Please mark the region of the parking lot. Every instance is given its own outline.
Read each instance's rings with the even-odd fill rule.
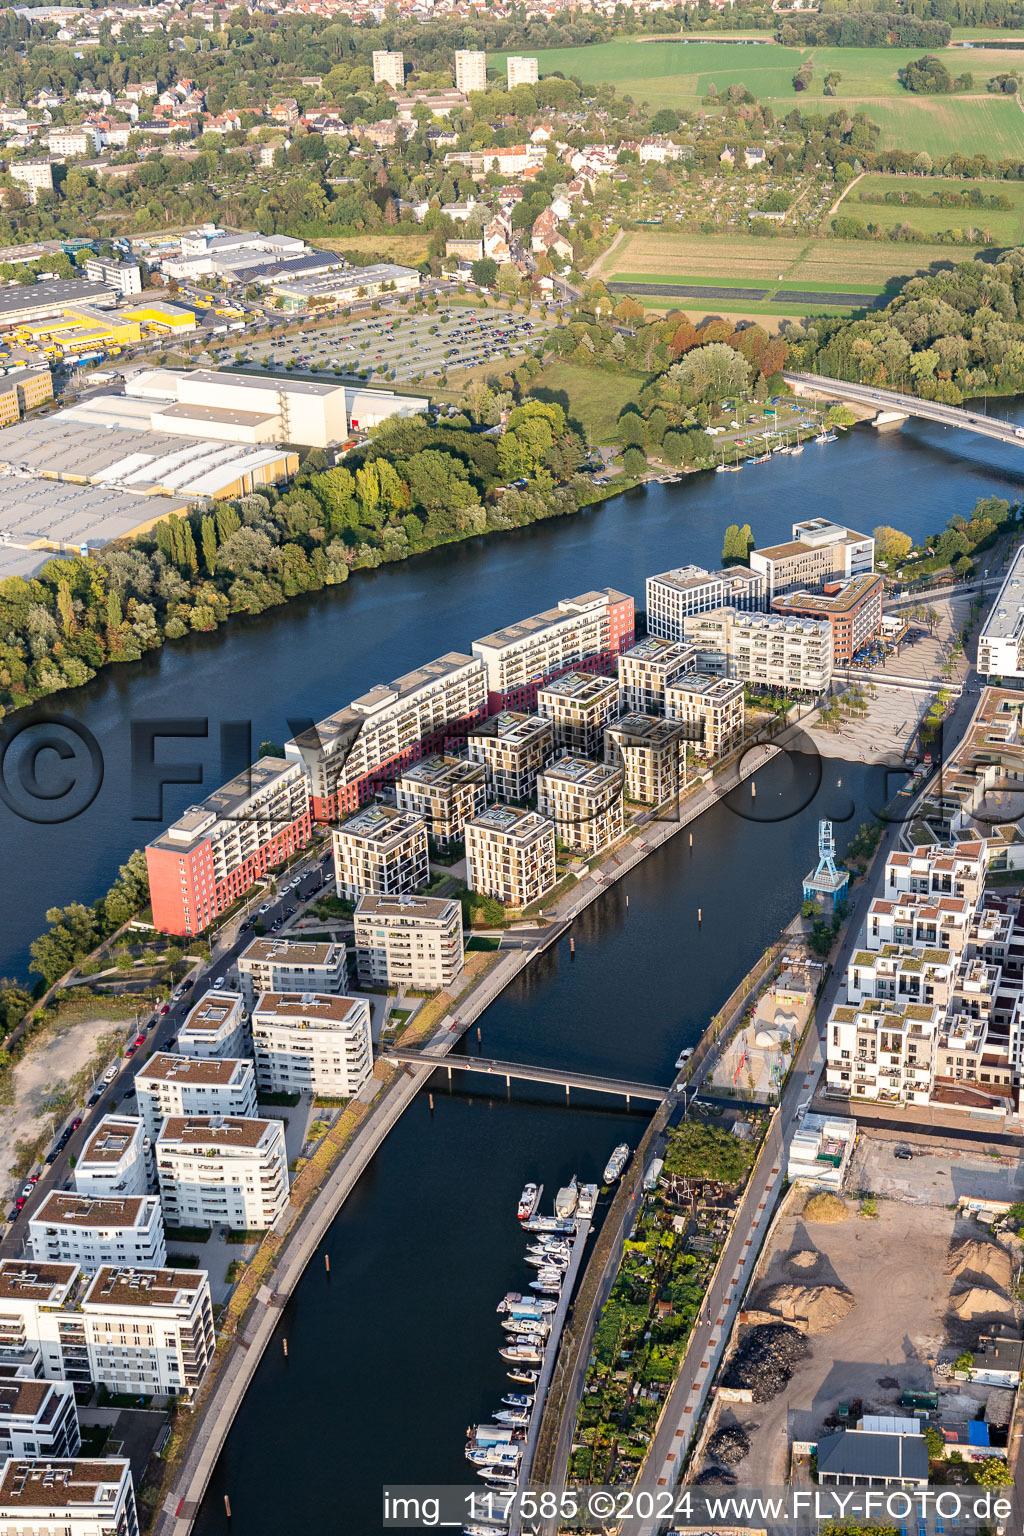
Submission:
[[[448,370],[521,357],[557,323],[553,318],[481,311],[457,305],[437,310],[433,315],[381,314],[313,330],[285,339],[240,345],[243,361],[251,366],[289,366],[303,374],[360,375],[382,382],[409,382],[437,376]],[[224,356],[234,361],[234,352],[226,345]]]
[[[930,1149],[922,1139],[895,1141],[865,1133],[859,1140],[847,1182],[848,1188],[872,1193],[890,1200],[921,1205],[952,1206],[963,1196],[1012,1202],[1021,1199],[1024,1192],[1024,1168],[1017,1154],[1004,1155],[946,1147]],[[896,1152],[911,1149],[911,1158],[897,1157]]]

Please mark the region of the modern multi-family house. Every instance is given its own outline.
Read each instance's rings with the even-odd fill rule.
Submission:
[[[619,706],[623,714],[663,715],[665,711],[665,691],[670,684],[695,670],[696,647],[684,642],[666,640],[650,636],[622,654],[618,662]]]
[[[553,823],[558,837],[570,849],[589,855],[601,852],[621,835],[623,830],[622,794],[625,776],[621,767],[596,762],[567,753],[552,760],[538,778],[538,811]]]
[[[858,1005],[834,1005],[827,1025],[827,1091],[892,1104],[926,1104],[930,1097],[934,1063],[942,1016],[939,1006],[870,999]]]
[[[176,1226],[227,1226],[234,1229],[265,1230],[273,1226],[287,1207],[289,1182],[283,1125],[280,1120],[216,1116],[212,1117],[172,1117],[164,1122],[156,1147],[157,1170],[161,1199],[168,1224]]]
[[[161,931],[184,936],[201,932],[271,869],[306,844],[311,836],[309,785],[300,763],[266,756],[197,805],[191,807],[145,849],[155,927]]]
[[[461,906],[458,900],[412,895],[395,897],[364,895],[357,901],[353,920],[358,983],[369,990],[391,987],[410,987],[420,991],[436,991],[451,987],[464,966],[464,944]]]
[[[370,1007],[366,999],[327,994],[264,993],[258,1000],[253,1015],[253,1041],[257,1082],[262,1091],[277,1093],[311,1092],[329,1098],[355,1096],[373,1071]]]
[[[984,676],[1008,680],[1024,678],[1024,548],[1017,551],[994,604],[984,621],[978,643],[978,672]]]
[[[78,1456],[81,1445],[81,1437],[77,1415],[74,1385],[69,1381],[49,1381],[36,1379],[21,1373],[27,1368],[21,1368],[13,1379],[5,1378],[0,1384],[0,1462],[9,1458],[58,1459]]]
[[[347,988],[347,953],[345,944],[336,940],[314,941],[273,936],[255,938],[238,958],[237,965],[241,992],[249,1013],[261,993],[270,991],[344,993]]]
[[[684,784],[680,760],[685,740],[682,726],[659,715],[632,712],[626,714],[605,728],[605,761],[625,771],[624,791],[627,799],[644,804],[661,805],[675,795]]]
[[[425,759],[405,770],[395,783],[397,809],[422,817],[428,837],[441,847],[462,841],[465,822],[486,807],[486,780],[484,767],[476,761],[448,755],[440,755]]]
[[[0,1526],[7,1536],[138,1536],[138,1523],[129,1460],[120,1458],[94,1459],[21,1459],[11,1456],[0,1474]]]
[[[717,759],[730,751],[742,741],[744,726],[744,684],[739,680],[702,673],[693,673],[679,678],[666,689],[665,712],[667,719],[680,725],[696,750],[706,758]]]
[[[154,1055],[140,1070],[135,1080],[139,1112],[151,1143],[154,1147],[165,1120],[170,1117],[214,1116],[251,1117],[256,1114],[256,1079],[253,1062],[249,1057],[198,1058],[160,1052]]]
[[[763,576],[766,596],[769,602],[782,595],[803,590],[821,590],[825,583],[846,580],[874,571],[874,539],[820,517],[793,523],[791,541],[751,551],[749,562],[751,572]]]
[[[836,666],[849,665],[857,654],[880,629],[882,616],[883,577],[871,571],[842,581],[826,582],[821,593],[799,590],[775,597],[770,605],[774,612],[793,617],[827,619],[833,630],[833,661]]]
[[[684,618],[685,637],[697,647],[697,670],[736,679],[758,688],[817,694],[827,692],[833,673],[832,628],[827,620],[787,618],[777,614],[743,613],[728,607]]]
[[[552,721],[555,746],[563,752],[571,752],[584,756],[596,756],[602,751],[604,728],[619,715],[619,691],[617,678],[572,671],[539,688],[537,692],[537,711]]]
[[[107,1264],[126,1264],[147,1268],[160,1268],[167,1262],[161,1201],[155,1196],[99,1197],[54,1190],[30,1218],[28,1225],[28,1244],[32,1257],[40,1263],[75,1263],[88,1274]]]
[[[554,734],[551,720],[539,714],[527,714],[520,711],[504,710],[474,728],[467,737],[467,746],[470,759],[485,766],[487,791],[496,799],[504,803],[526,801],[535,795],[537,775],[554,752]]]
[[[964,951],[971,925],[974,904],[964,896],[932,895],[922,892],[903,892],[889,896],[873,898],[869,906],[865,926],[865,944],[870,951],[892,944],[908,944],[921,948],[948,949],[957,955]]]
[[[338,897],[355,902],[362,893],[395,895],[414,892],[429,882],[427,828],[421,816],[386,806],[373,804],[362,808],[332,830],[336,889]]]
[[[975,906],[983,891],[987,861],[986,845],[981,839],[956,843],[952,847],[936,845],[909,853],[897,850],[888,855],[885,872],[885,895],[890,898],[910,893],[939,897],[947,896],[964,897]]]
[[[648,577],[646,583],[647,624],[650,635],[667,641],[678,641],[684,638],[684,619],[688,616],[728,606],[740,611],[762,611],[766,605],[764,575],[760,572],[737,566],[712,573],[697,565],[689,565]]]
[[[214,1355],[215,1343],[211,1296],[207,1272],[201,1270],[112,1266],[99,1269],[82,1298],[81,1311],[85,1320],[92,1378],[112,1392],[136,1395],[171,1394],[192,1397],[200,1387]]]
[[[181,1054],[203,1059],[223,1057],[235,1058],[248,1054],[248,1035],[244,1002],[241,993],[225,990],[209,990],[201,996],[189,1012],[178,1033],[178,1049]]]
[[[81,1195],[114,1196],[140,1196],[148,1193],[150,1188],[150,1148],[147,1143],[146,1129],[141,1118],[123,1115],[109,1114],[103,1117],[85,1143],[74,1170],[76,1192]]]
[[[83,1319],[74,1309],[74,1296],[81,1272],[78,1263],[44,1263],[22,1258],[0,1260],[0,1361],[7,1367],[51,1380],[69,1380],[86,1384],[91,1380]]]
[[[490,808],[466,825],[466,853],[469,889],[493,897],[512,909],[522,909],[542,898],[556,883],[555,831],[551,821],[537,813],[499,804]]]
[[[473,653],[486,667],[488,709],[491,713],[508,709],[532,711],[536,707],[537,688],[571,669],[614,675],[618,655],[633,645],[635,624],[633,598],[619,591],[607,588],[561,600],[556,607],[509,625],[472,643]]]

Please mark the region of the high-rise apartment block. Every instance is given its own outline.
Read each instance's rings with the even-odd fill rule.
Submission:
[[[646,578],[647,625],[650,636],[677,642],[684,638],[684,621],[688,616],[727,606],[743,612],[761,611],[767,606],[764,574],[738,565],[711,573],[698,565],[688,565]]]
[[[507,76],[507,86],[510,91],[520,85],[536,84],[539,79],[539,60],[535,57],[509,55],[506,62]]]
[[[551,720],[556,748],[583,756],[597,756],[602,750],[604,728],[619,714],[619,688],[616,678],[572,671],[537,689],[537,711]]]
[[[605,760],[625,773],[624,792],[629,800],[643,804],[661,805],[674,796],[683,786],[681,751],[685,743],[683,728],[677,723],[657,715],[633,712],[622,716],[604,729]]]
[[[53,1190],[30,1218],[28,1225],[28,1246],[32,1257],[41,1264],[71,1263],[90,1273],[108,1264],[160,1269],[166,1262],[164,1223],[160,1200],[155,1196],[100,1197]]]
[[[484,765],[487,789],[494,798],[503,802],[522,802],[535,795],[537,775],[554,751],[554,734],[551,720],[541,715],[509,710],[503,710],[472,729],[467,738],[467,747],[470,759]]]
[[[218,1116],[210,1117],[171,1117],[164,1122],[156,1147],[157,1170],[161,1200],[169,1226],[227,1226],[235,1229],[264,1230],[273,1227],[288,1203],[289,1181],[283,1124],[280,1120]]]
[[[555,833],[552,822],[534,812],[497,804],[466,825],[466,852],[469,889],[493,897],[508,907],[522,909],[541,899],[556,883]]]
[[[426,827],[422,817],[386,806],[365,806],[332,831],[337,896],[353,902],[365,893],[395,896],[414,892],[428,883],[428,849]]]
[[[310,1092],[332,1098],[355,1096],[371,1074],[373,1066],[370,1013],[368,1000],[331,994],[270,992],[260,996],[253,1014],[253,1042],[257,1081],[262,1091],[278,1093]]]
[[[383,50],[373,50],[372,60],[374,84],[384,84],[397,91],[403,90],[405,81],[404,56],[401,51]]]
[[[151,1142],[154,1146],[168,1117],[212,1116],[251,1117],[256,1114],[256,1079],[252,1060],[247,1056],[243,1058],[198,1058],[159,1052],[146,1063],[136,1076],[135,1083],[139,1112]]]
[[[552,760],[538,777],[538,811],[553,823],[558,837],[567,847],[589,856],[602,851],[622,835],[623,827],[622,793],[625,777],[620,767],[595,762],[567,753]]]
[[[458,900],[409,895],[395,897],[364,895],[357,901],[353,920],[358,983],[370,991],[391,987],[411,987],[423,992],[451,988],[464,965],[464,942],[461,906]]]
[[[237,965],[242,995],[249,1013],[262,992],[316,992],[342,994],[347,990],[347,953],[345,944],[335,940],[308,940],[271,935],[254,939],[238,958]]]
[[[141,1118],[107,1113],[99,1122],[86,1141],[74,1169],[75,1189],[79,1195],[118,1196],[146,1195],[149,1191],[149,1149],[145,1127]]]
[[[99,1270],[81,1300],[81,1310],[85,1320],[92,1378],[112,1392],[135,1395],[174,1394],[192,1398],[200,1386],[214,1357],[215,1339],[211,1296],[207,1272],[201,1270],[112,1266]]]
[[[435,756],[411,766],[395,782],[397,809],[420,816],[424,821],[428,837],[441,847],[462,841],[465,822],[486,807],[486,781],[484,768],[474,760],[451,756]]]
[[[477,50],[456,50],[455,55],[455,89],[464,95],[486,90],[486,52]]]
[[[669,720],[679,723],[702,756],[714,760],[726,754],[742,741],[745,714],[743,683],[734,679],[698,673],[679,678],[666,689],[666,715]]]
[[[652,636],[638,643],[620,656],[618,663],[619,704],[623,713],[633,713],[663,715],[665,711],[665,688],[677,679],[695,670],[696,647],[681,641],[669,641]]]
[[[573,668],[608,675],[614,674],[618,656],[634,644],[634,605],[631,597],[610,587],[561,600],[556,607],[509,625],[474,642],[472,652],[486,667],[488,709],[492,712],[508,709],[534,710],[539,687]]]
[[[684,619],[685,637],[696,646],[698,671],[740,680],[757,687],[818,695],[827,691],[832,679],[832,629],[827,620],[787,618],[777,614],[739,612],[731,608],[721,608]]]
[[[178,1050],[180,1054],[203,1059],[224,1058],[238,1058],[248,1054],[248,1034],[244,1001],[240,993],[222,989],[212,989],[202,995],[191,1009],[178,1033]]]
[[[0,1472],[0,1527],[7,1536],[138,1536],[139,1529],[129,1461],[121,1458],[93,1459],[20,1459],[11,1457]]]

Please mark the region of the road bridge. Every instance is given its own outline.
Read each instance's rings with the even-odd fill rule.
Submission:
[[[820,395],[858,405],[874,407],[880,412],[915,417],[966,430],[998,440],[1024,446],[1024,428],[999,418],[889,390],[816,375],[785,371],[783,377],[798,395],[809,394]]]
[[[385,1047],[381,1055],[397,1064],[433,1065],[448,1072],[450,1080],[453,1070],[503,1077],[509,1086],[512,1079],[553,1084],[565,1087],[567,1098],[571,1088],[625,1097],[627,1105],[632,1098],[661,1102],[670,1091],[669,1087],[609,1078],[597,1075],[546,1068],[474,1056],[446,1055],[433,1062],[431,1057],[420,1051]]]

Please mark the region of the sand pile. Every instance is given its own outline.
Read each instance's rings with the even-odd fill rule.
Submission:
[[[809,1249],[791,1251],[787,1256],[787,1262],[794,1268],[804,1271],[814,1268],[819,1263],[820,1254],[815,1250]]]
[[[1012,1264],[1009,1254],[994,1242],[972,1238],[968,1239],[950,1248],[946,1269],[946,1273],[955,1279],[967,1282],[975,1281],[981,1284],[1005,1289],[1009,1287],[1012,1279]]]
[[[1005,1319],[1013,1315],[1013,1304],[996,1290],[977,1286],[970,1286],[950,1296],[950,1307],[960,1320],[966,1322],[976,1322]]]
[[[838,1196],[829,1192],[820,1192],[811,1196],[804,1205],[802,1214],[805,1220],[830,1224],[836,1224],[845,1220],[849,1214],[845,1202]]]
[[[754,1305],[760,1310],[772,1313],[803,1328],[810,1335],[824,1333],[846,1317],[854,1305],[854,1298],[850,1292],[835,1284],[803,1285],[781,1283],[765,1287],[758,1292]]]

